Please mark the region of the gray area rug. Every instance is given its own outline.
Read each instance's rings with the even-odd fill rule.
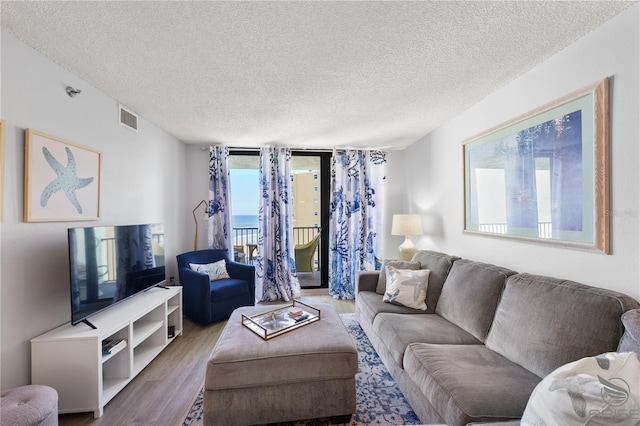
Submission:
[[[355,342],[358,352],[359,367],[356,376],[356,412],[348,425],[353,426],[378,425],[416,425],[421,423],[409,405],[371,344],[365,333],[355,319],[355,314],[340,314],[341,318]],[[203,391],[201,390],[184,420],[183,426],[202,426],[202,405]],[[328,419],[313,419],[301,421],[276,424],[280,426],[322,426],[331,424]]]

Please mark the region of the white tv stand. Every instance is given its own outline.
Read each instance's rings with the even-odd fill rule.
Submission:
[[[119,303],[91,317],[90,322],[96,326],[95,330],[82,323],[73,326],[68,323],[31,340],[31,361],[32,383],[52,386],[59,394],[59,413],[65,413],[93,411],[96,419],[103,414],[104,406],[139,373],[170,343],[183,331],[182,286],[170,286],[166,288],[154,288]],[[106,355],[102,354],[102,344],[103,340],[125,340]],[[171,325],[175,330],[173,337],[168,337],[168,330]]]

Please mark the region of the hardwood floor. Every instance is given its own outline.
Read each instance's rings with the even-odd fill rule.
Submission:
[[[60,414],[59,419],[59,426],[94,425],[115,425],[120,426],[139,425],[170,426],[181,425],[185,415],[203,382],[207,360],[226,322],[220,322],[205,326],[200,325],[185,318],[183,335],[179,337],[172,343],[130,383],[113,399],[105,406],[104,413],[99,419],[93,419],[93,413]],[[354,301],[336,300],[329,296],[326,289],[302,290],[301,302],[331,304],[338,313],[353,313],[355,308]],[[271,304],[260,304],[268,308]]]

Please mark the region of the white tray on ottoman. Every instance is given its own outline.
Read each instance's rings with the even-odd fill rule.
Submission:
[[[355,376],[358,366],[357,351],[354,343],[336,312],[331,305],[317,304],[322,313],[321,319],[304,327],[269,340],[264,340],[242,324],[242,314],[249,316],[268,311],[268,307],[245,307],[234,310],[208,360],[206,372],[203,410],[205,425],[250,425],[329,417],[338,422],[348,422],[356,407]]]

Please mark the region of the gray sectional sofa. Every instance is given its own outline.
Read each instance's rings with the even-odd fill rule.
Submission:
[[[411,261],[419,263],[419,268],[430,270],[426,300],[427,310],[423,311],[383,302],[384,283],[379,272],[362,272],[357,276],[356,317],[383,361],[422,423],[445,423],[449,425],[463,425],[475,422],[498,422],[519,419],[535,386],[548,374],[562,365],[582,358],[616,350],[624,329],[620,319],[623,312],[640,307],[637,301],[623,294],[566,280],[520,273],[498,266],[472,261],[433,251],[419,251]]]

